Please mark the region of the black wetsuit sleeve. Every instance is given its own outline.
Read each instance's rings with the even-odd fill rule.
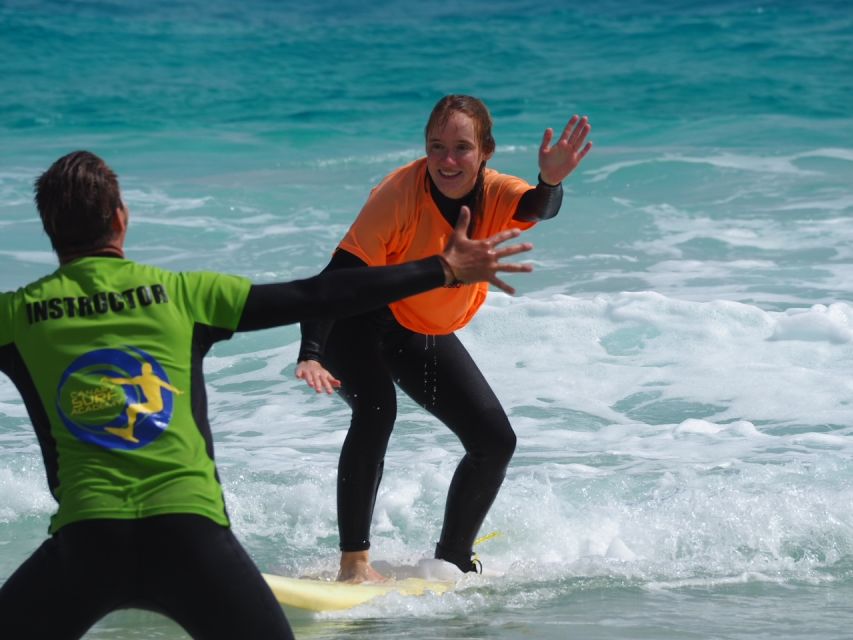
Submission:
[[[441,286],[445,281],[444,267],[438,256],[399,265],[371,268],[328,270],[311,278],[282,283],[251,285],[237,331],[246,331],[264,329],[305,320],[314,320],[359,314],[397,300]]]
[[[562,201],[563,193],[562,184],[552,185],[543,182],[540,175],[537,186],[524,193],[517,206],[513,219],[528,222],[535,222],[549,219],[555,217],[559,211]]]
[[[317,320],[310,320],[301,322],[301,342],[297,362],[308,360],[322,361],[322,357],[328,336],[334,324],[334,318],[325,318]],[[339,269],[345,269],[365,267],[366,263],[352,253],[339,248],[333,255],[328,265],[324,268],[323,273]]]

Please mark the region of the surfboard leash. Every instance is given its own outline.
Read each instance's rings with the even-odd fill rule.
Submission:
[[[495,531],[475,539],[473,546],[475,547],[482,543],[493,539],[502,535],[500,531]],[[483,568],[482,562],[479,558],[478,554],[475,552],[472,557],[472,562],[477,568],[477,573],[482,574]]]

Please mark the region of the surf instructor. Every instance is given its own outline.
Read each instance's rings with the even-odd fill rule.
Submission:
[[[497,397],[454,332],[466,325],[484,302],[489,285],[458,282],[352,318],[302,323],[302,341],[296,375],[317,391],[330,393],[337,388],[352,410],[351,424],[340,455],[337,484],[338,521],[341,553],[339,580],[353,582],[383,580],[369,563],[370,526],[384,463],[384,457],[396,417],[396,385],[442,422],[462,441],[465,451],[449,487],[442,530],[434,557],[453,563],[464,572],[476,570],[471,548],[479,529],[498,492],[517,440]],[[485,168],[495,149],[491,117],[483,101],[467,95],[448,95],[437,102],[425,127],[426,156],[392,172],[373,191],[324,271],[338,272],[365,265],[378,266],[422,258],[438,250],[454,227],[461,207],[471,208],[470,237],[481,238],[510,229],[526,229],[557,214],[562,201],[562,183],[590,150],[588,118],[572,116],[555,143],[553,130],[546,129],[539,148],[539,182],[534,188],[524,180]]]
[[[253,284],[244,278],[211,272],[172,272],[125,259],[124,248],[129,218],[115,173],[96,155],[82,150],[59,158],[35,183],[35,201],[46,232],[59,259],[58,270],[13,292],[0,293],[0,367],[21,393],[41,449],[49,488],[58,505],[49,527],[50,537],[0,586],[0,632],[5,638],[62,640],[81,637],[98,619],[119,608],[141,608],[159,612],[178,622],[194,639],[286,639],[294,637],[282,610],[255,565],[232,533],[214,460],[201,360],[215,342],[229,338],[234,332],[260,329],[311,319],[357,313],[453,282],[488,281],[510,292],[497,273],[530,271],[529,266],[501,263],[500,259],[529,250],[531,245],[497,246],[519,233],[503,231],[478,240],[467,239],[468,211],[463,211],[445,245],[424,259],[379,269],[349,269],[289,283]]]

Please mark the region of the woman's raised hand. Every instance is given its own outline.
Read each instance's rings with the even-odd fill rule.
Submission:
[[[550,127],[545,130],[539,152],[539,166],[541,179],[547,184],[555,185],[561,182],[576,168],[592,147],[592,142],[585,142],[591,128],[587,116],[580,117],[574,114],[567,124],[557,142],[551,147],[554,131]]]

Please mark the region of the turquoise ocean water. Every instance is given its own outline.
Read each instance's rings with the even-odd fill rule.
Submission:
[[[288,611],[298,638],[566,639],[847,638],[853,625],[853,184],[853,6],[848,2],[655,2],[537,3],[519,0],[361,2],[0,0],[0,290],[10,290],[53,269],[55,263],[31,202],[31,180],[61,154],[83,147],[99,153],[118,171],[132,215],[128,256],[169,268],[222,270],[264,281],[308,276],[320,270],[374,184],[392,169],[422,154],[422,127],[435,100],[451,91],[480,95],[492,109],[498,148],[491,166],[536,181],[536,150],[544,127],[560,128],[573,113],[589,114],[595,148],[567,184],[562,212],[526,235],[536,245],[533,275],[513,277],[518,296],[493,295],[473,323],[460,334],[501,397],[519,435],[519,449],[483,532],[502,532],[478,550],[492,577],[466,577],[454,594],[416,599],[387,598],[345,613],[313,616]],[[291,327],[240,336],[215,348],[206,363],[218,461],[236,531],[263,570],[285,574],[329,574],[337,567],[334,473],[349,414],[339,399],[316,396],[292,377],[299,333]],[[445,490],[461,450],[453,436],[407,399],[402,399],[373,525],[375,559],[408,566],[431,553],[440,528]],[[4,377],[0,381],[0,582],[43,540],[52,507],[36,442],[15,389]],[[87,638],[186,638],[178,626],[149,612],[119,612],[103,620]]]

